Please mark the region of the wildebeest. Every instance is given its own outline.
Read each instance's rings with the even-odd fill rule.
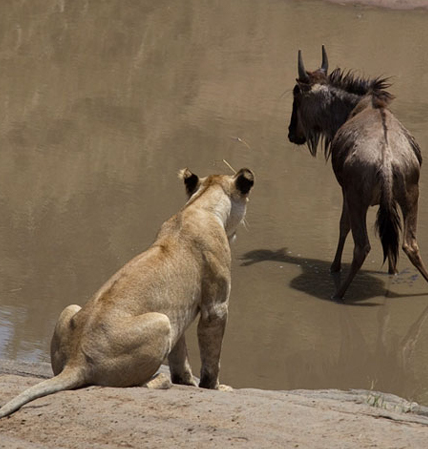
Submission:
[[[386,78],[369,79],[356,76],[353,72],[345,72],[338,68],[328,74],[328,58],[323,45],[321,68],[311,72],[305,70],[300,49],[298,53],[298,79],[293,91],[293,106],[288,136],[290,141],[299,145],[306,143],[312,155],[316,155],[319,143],[323,141],[326,160],[331,156],[333,169],[343,193],[343,206],[340,221],[340,234],[336,254],[331,267],[332,272],[340,271],[342,253],[346,237],[351,229],[355,246],[349,274],[336,291],[334,298],[342,298],[354,277],[362,265],[370,249],[366,223],[366,217],[369,206],[379,205],[376,222],[376,227],[383,247],[384,261],[388,258],[389,274],[396,273],[401,225],[397,203],[403,214],[403,249],[412,263],[428,282],[428,273],[421,258],[416,238],[417,216],[419,191],[418,184],[422,159],[420,148],[411,134],[393,115],[388,106],[394,97],[386,90],[391,86]]]

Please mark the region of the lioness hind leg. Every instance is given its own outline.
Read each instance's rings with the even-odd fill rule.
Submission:
[[[56,324],[51,342],[50,353],[51,351],[51,363],[53,371],[55,375],[59,374],[63,369],[69,358],[70,341],[72,330],[71,320],[75,314],[81,310],[81,307],[77,305],[70,305],[62,311]]]
[[[171,324],[169,319],[165,314],[150,312],[135,317],[117,318],[112,322],[105,325],[105,345],[100,354],[100,348],[96,347],[96,340],[94,344],[94,352],[93,383],[101,385],[116,386],[128,386],[143,385],[150,381],[170,351],[171,345]]]

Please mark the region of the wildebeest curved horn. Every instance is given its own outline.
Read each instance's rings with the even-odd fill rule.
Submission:
[[[298,70],[299,80],[306,83],[309,83],[309,78],[306,71],[304,67],[301,51],[302,50],[298,50]]]
[[[328,60],[326,51],[324,45],[322,45],[322,60],[321,71],[327,74],[328,66]]]

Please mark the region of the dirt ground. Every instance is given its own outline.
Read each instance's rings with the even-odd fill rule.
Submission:
[[[395,448],[426,448],[428,439],[428,408],[407,402],[393,395],[363,391],[268,391],[252,389],[237,389],[232,392],[209,391],[190,387],[175,386],[166,390],[152,390],[145,388],[120,388],[92,387],[58,393],[36,400],[9,417],[0,420],[0,447],[9,449],[68,448],[210,448],[244,447],[249,448]],[[7,401],[27,387],[51,375],[49,365],[0,361],[0,403]]]

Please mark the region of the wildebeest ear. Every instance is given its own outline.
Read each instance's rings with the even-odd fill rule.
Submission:
[[[296,79],[297,85],[301,92],[307,92],[311,90],[311,85],[312,84],[303,82],[298,79]]]
[[[244,168],[242,168],[236,173],[235,178],[235,183],[236,187],[240,192],[242,194],[248,194],[252,187],[253,187],[254,181],[254,175],[252,171],[248,169]]]
[[[190,196],[196,191],[200,184],[199,177],[191,172],[188,168],[187,168],[180,170],[179,175],[180,178],[184,180],[185,185],[187,194]]]

